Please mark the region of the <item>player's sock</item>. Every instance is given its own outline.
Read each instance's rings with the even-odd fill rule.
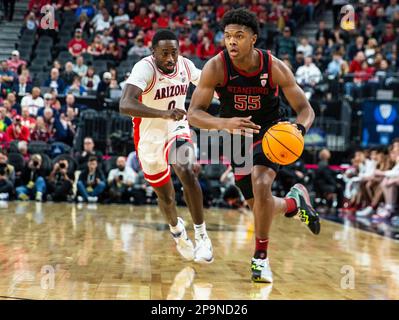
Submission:
[[[296,199],[290,198],[284,198],[284,199],[286,203],[287,209],[285,213],[285,216],[288,217],[292,217],[296,215],[298,210],[297,204],[295,200]]]
[[[267,251],[268,247],[269,239],[260,239],[256,237],[256,244],[254,256],[255,259],[266,259],[267,257]]]
[[[184,226],[182,226],[179,219],[178,218],[176,226],[173,226],[169,224],[169,226],[171,233],[175,236],[179,236],[183,230]]]
[[[195,239],[200,239],[207,236],[206,225],[204,221],[203,223],[198,225],[194,224],[195,235]]]

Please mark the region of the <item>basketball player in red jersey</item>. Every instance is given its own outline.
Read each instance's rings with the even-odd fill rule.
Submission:
[[[226,12],[221,22],[225,40],[226,49],[205,64],[200,81],[193,94],[188,112],[188,120],[191,125],[199,128],[225,130],[230,132],[234,130],[251,131],[253,141],[251,153],[253,164],[250,174],[235,177],[237,183],[254,214],[255,224],[256,246],[252,262],[252,280],[256,282],[273,282],[272,275],[267,254],[270,229],[274,215],[283,214],[287,217],[298,216],[314,234],[320,233],[320,224],[318,215],[312,207],[307,190],[303,185],[298,184],[292,187],[286,198],[277,198],[272,195],[271,187],[278,170],[278,165],[268,160],[263,152],[261,143],[264,133],[274,124],[284,120],[279,103],[279,87],[297,115],[296,126],[304,136],[314,120],[314,113],[301,88],[297,85],[293,74],[283,63],[268,52],[254,48],[259,31],[258,23],[255,15],[246,9],[241,8]],[[218,93],[220,102],[220,118],[206,113],[215,91]],[[232,167],[238,167],[232,159]]]
[[[207,234],[204,219],[202,192],[195,173],[195,156],[190,136],[189,126],[186,118],[185,103],[187,91],[190,83],[197,84],[201,73],[191,61],[179,55],[179,48],[177,36],[170,30],[162,29],[157,31],[152,40],[153,54],[140,60],[133,68],[124,88],[120,102],[120,113],[133,117],[135,147],[145,178],[151,185],[157,194],[159,207],[167,219],[178,251],[185,259],[201,263],[211,263],[213,259],[212,244]],[[170,163],[183,186],[184,196],[194,223],[196,246],[194,247],[186,232],[183,219],[177,216],[175,200],[175,191],[171,180]],[[184,153],[183,157],[175,156]]]

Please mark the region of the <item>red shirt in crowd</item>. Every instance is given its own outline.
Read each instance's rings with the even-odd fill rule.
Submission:
[[[204,44],[203,45],[202,43],[197,46],[197,55],[200,59],[204,59],[202,60],[208,59],[214,56],[216,52],[215,47],[213,44],[214,43],[210,43],[208,47],[206,48]]]
[[[70,40],[68,44],[68,49],[72,48],[74,55],[80,55],[83,51],[85,48],[87,51],[88,46],[85,40],[84,39],[78,40],[75,38],[71,40]]]
[[[186,46],[183,41],[183,43],[180,46],[180,51],[181,55],[186,56],[194,56],[196,51],[195,45],[192,43],[189,44],[191,45]]]
[[[158,16],[157,22],[159,27],[162,28],[167,28],[169,27],[169,23],[170,19],[171,18],[167,17],[160,16],[159,18]]]
[[[133,23],[138,27],[144,29],[148,29],[152,27],[152,23],[151,19],[147,16],[141,16],[139,15],[135,17]]]
[[[17,128],[15,128],[14,124],[12,124],[7,128],[6,133],[7,137],[9,141],[18,140],[22,140],[28,142],[30,135],[30,131],[27,127],[23,126],[20,126],[20,132],[17,132]]]
[[[363,68],[361,68],[361,63],[356,60],[354,60],[350,63],[349,72],[351,73],[355,73],[353,72],[359,71]]]

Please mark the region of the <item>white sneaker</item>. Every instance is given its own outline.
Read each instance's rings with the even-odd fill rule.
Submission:
[[[77,199],[79,203],[82,203],[84,200],[82,196],[78,196]]]
[[[374,209],[370,206],[369,206],[365,208],[356,212],[356,216],[361,217],[366,217],[371,215],[374,211]]]
[[[88,202],[91,203],[96,203],[98,201],[98,197],[95,196],[91,197],[89,195],[88,200]]]
[[[0,200],[7,201],[9,198],[9,194],[7,193],[0,193]]]
[[[182,231],[177,235],[176,235],[172,233],[172,235],[176,243],[176,246],[177,250],[183,258],[190,261],[194,259],[194,246],[192,242],[188,237],[184,224],[184,222],[182,218],[178,217],[178,223],[180,223],[182,227]]]
[[[264,259],[258,259],[252,258],[252,262],[251,266],[252,272],[252,281],[257,282],[272,283],[273,281],[272,271],[271,270],[268,258]]]
[[[196,239],[196,241],[195,256],[194,261],[198,263],[212,263],[214,259],[213,254],[213,250],[211,241],[207,235],[203,235],[198,239]]]
[[[384,207],[380,209],[375,213],[379,216],[377,217],[384,218],[389,218],[391,216],[392,212],[392,211],[385,207]]]

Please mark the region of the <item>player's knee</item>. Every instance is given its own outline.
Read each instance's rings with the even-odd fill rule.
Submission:
[[[180,179],[181,177],[181,182],[184,184],[188,183],[192,183],[195,179],[195,174],[191,166],[185,165],[177,165],[175,169],[176,169],[179,174]]]
[[[273,181],[265,177],[261,176],[260,177],[256,177],[253,182],[253,188],[255,193],[271,193],[272,185]]]

